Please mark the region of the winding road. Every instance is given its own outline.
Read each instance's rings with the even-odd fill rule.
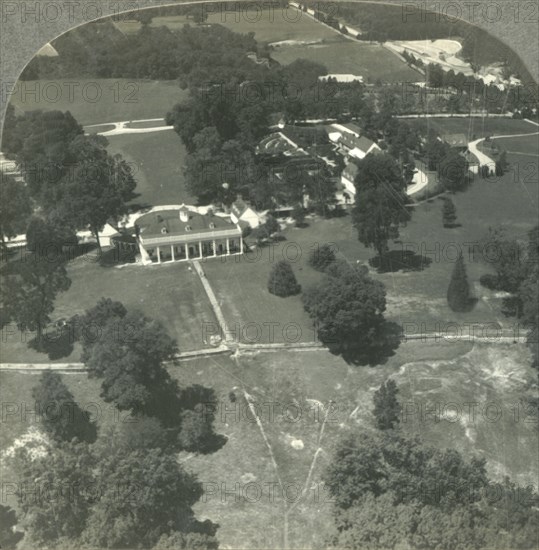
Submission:
[[[483,142],[486,138],[482,138],[469,143],[468,146],[469,151],[478,159],[479,167],[488,166],[492,171],[496,171],[495,170],[496,161],[478,149],[478,145]],[[498,139],[505,139],[522,137],[526,137],[530,136],[539,135],[539,131],[535,132],[506,135],[498,135],[489,137],[491,140]],[[539,127],[539,124],[529,120],[527,121]]]

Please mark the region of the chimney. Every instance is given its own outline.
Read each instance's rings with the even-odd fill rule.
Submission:
[[[185,207],[181,207],[179,210],[179,217],[182,222],[188,222],[189,220],[189,212]]]

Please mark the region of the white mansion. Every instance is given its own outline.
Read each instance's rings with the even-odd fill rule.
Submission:
[[[244,250],[242,230],[239,224],[233,222],[229,216],[215,213],[210,209],[203,213],[194,208],[190,209],[184,205],[177,207],[157,208],[138,217],[134,223],[135,239],[144,265],[167,262],[184,261],[234,254],[242,254]]]

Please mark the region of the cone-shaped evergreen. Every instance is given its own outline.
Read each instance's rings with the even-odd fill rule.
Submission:
[[[398,390],[396,383],[391,378],[384,383],[380,387],[374,394],[373,400],[374,406],[373,413],[376,419],[377,427],[382,430],[392,429],[400,421],[401,407],[397,398]]]
[[[270,274],[268,285],[269,292],[280,297],[285,297],[298,294],[300,292],[301,288],[297,281],[291,266],[287,261],[281,260],[275,264]]]
[[[452,227],[457,218],[456,213],[456,208],[452,200],[447,197],[444,201],[442,209],[443,223],[444,227]]]
[[[462,256],[460,256],[455,264],[448,289],[447,294],[447,300],[451,309],[456,312],[464,312],[470,310],[471,299],[468,280],[465,267]]]

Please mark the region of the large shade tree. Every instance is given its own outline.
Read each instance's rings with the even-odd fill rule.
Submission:
[[[120,155],[110,156],[106,150],[107,140],[101,136],[79,136],[71,142],[69,150],[76,163],[72,170],[56,185],[48,190],[46,202],[54,204],[64,218],[80,229],[89,228],[96,238],[98,246],[100,247],[99,233],[108,221],[116,220],[128,211],[127,203],[135,197],[134,191],[136,184],[129,166]]]
[[[327,268],[325,277],[317,284],[307,289],[302,296],[305,309],[317,327],[320,340],[338,351],[351,350],[357,348],[367,348],[375,343],[379,337],[384,320],[383,315],[386,305],[385,289],[382,283],[371,278],[366,267],[351,266],[342,260],[331,263]]]
[[[210,522],[203,524],[196,520],[192,507],[203,494],[202,486],[193,475],[183,470],[174,454],[165,453],[159,449],[130,451],[119,450],[110,454],[101,456],[95,471],[95,477],[97,484],[96,492],[100,497],[92,507],[82,539],[93,548],[132,548],[139,547],[152,548],[162,536],[178,532],[186,535],[191,532],[202,533],[212,537],[218,527]]]
[[[537,540],[539,515],[535,504],[537,496],[533,488],[518,487],[507,479],[501,483],[491,482],[487,476],[485,460],[476,458],[466,459],[459,452],[425,445],[418,439],[405,437],[393,431],[377,431],[369,433],[352,433],[341,440],[325,475],[325,482],[334,500],[335,530],[329,541],[330,547],[351,549],[362,548],[381,550],[404,548],[441,548],[450,550],[504,548],[534,548]]]
[[[388,251],[388,240],[399,238],[399,227],[404,224],[411,218],[406,206],[408,200],[405,189],[406,185],[400,170],[394,159],[389,154],[370,154],[358,163],[358,172],[355,182],[357,192],[354,207],[352,213],[352,219],[358,233],[358,238],[365,246],[374,248],[381,257]]]
[[[54,310],[54,304],[57,294],[69,290],[71,283],[64,264],[58,257],[48,258],[32,254],[19,261],[11,263],[5,271],[3,283],[3,294],[4,310],[8,318],[16,323],[21,331],[35,331],[38,348],[43,344],[43,332],[51,320],[50,316]]]

